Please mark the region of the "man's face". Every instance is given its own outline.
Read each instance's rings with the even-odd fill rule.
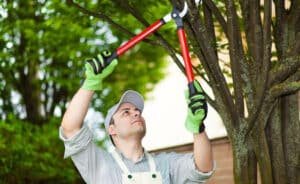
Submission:
[[[142,139],[144,136],[146,132],[146,128],[145,121],[141,114],[140,110],[132,104],[130,103],[122,103],[116,113],[113,116],[114,124],[110,126],[110,134],[119,138],[124,139],[131,137],[136,137],[140,139]]]

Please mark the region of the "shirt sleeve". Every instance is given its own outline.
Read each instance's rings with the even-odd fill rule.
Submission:
[[[69,138],[66,138],[63,133],[63,129],[61,126],[59,129],[59,135],[60,139],[64,142],[65,150],[64,154],[64,158],[67,158],[86,149],[88,146],[92,141],[93,136],[92,133],[85,123],[82,127],[76,134]]]
[[[191,184],[196,183],[205,183],[212,175],[215,169],[216,165],[214,161],[214,166],[212,171],[208,172],[202,172],[197,170],[194,160],[194,157],[192,153],[182,154],[175,153],[171,152],[173,153],[169,153],[168,159],[169,159],[170,172],[171,178],[174,181],[171,183],[187,183]]]
[[[85,123],[80,130],[73,136],[69,138],[66,138],[63,134],[63,130],[61,126],[59,129],[59,134],[60,138],[64,143],[65,148],[64,157],[65,158],[71,157],[76,167],[85,181],[87,183],[91,183],[91,182],[95,177],[97,162],[104,158],[103,157],[105,153],[105,151],[101,149],[95,144],[93,139],[93,135],[91,131]]]

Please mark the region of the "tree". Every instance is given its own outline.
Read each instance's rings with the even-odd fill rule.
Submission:
[[[204,0],[204,4],[196,8],[194,0],[187,0],[189,11],[184,21],[191,47],[192,56],[199,59],[199,63],[194,65],[194,70],[213,90],[214,97],[206,95],[208,101],[220,114],[227,130],[233,149],[235,183],[252,184],[257,182],[257,164],[259,168],[262,183],[268,184],[272,183],[279,184],[287,183],[292,184],[300,183],[299,169],[300,137],[299,109],[298,105],[299,101],[300,75],[300,1],[277,0],[251,1],[246,0],[240,1],[227,0],[221,1]],[[134,23],[139,22],[140,31],[156,18],[160,18],[157,12],[166,12],[167,7],[172,7],[172,2],[180,10],[183,6],[183,0],[174,0],[170,2],[149,0],[140,2],[130,0],[100,1],[93,7],[88,7],[83,3],[79,4],[71,0],[67,0],[69,5],[76,8],[86,15],[96,17],[110,24],[114,30],[128,34],[128,38],[135,34],[128,29],[132,29],[131,25],[123,24],[119,12],[126,12],[135,19]],[[163,47],[182,71],[183,68],[177,56],[178,48],[172,33],[168,27],[147,40],[148,44]],[[227,51],[229,58],[229,62],[223,61],[220,56],[223,51]],[[155,14],[148,14],[155,7]]]
[[[110,50],[124,40],[124,36],[119,34],[115,35],[110,30],[110,25],[104,22],[82,14],[76,9],[69,8],[67,4],[58,0],[50,1],[1,1],[0,6],[0,21],[1,25],[0,34],[0,56],[1,60],[0,69],[0,107],[1,119],[6,119],[11,112],[17,117],[38,125],[46,124],[51,117],[60,117],[65,110],[66,104],[75,92],[80,87],[80,83],[84,78],[84,60],[88,58],[93,57],[102,50],[106,49]],[[162,78],[165,64],[164,52],[153,51],[149,45],[144,44],[139,46],[139,52],[133,51],[122,58],[117,70],[118,75],[111,77],[105,81],[107,88],[100,93],[97,93],[93,102],[93,108],[102,113],[106,112],[107,106],[111,105],[116,97],[126,88],[133,88],[139,90],[144,94],[152,89],[155,83]],[[87,3],[86,6],[92,6],[94,3]],[[142,73],[148,73],[148,75],[142,75]],[[149,59],[145,60],[142,56]],[[125,16],[120,13],[119,16]]]
[[[66,3],[59,0],[44,1],[46,0],[30,1],[18,0],[12,1],[0,0],[0,124],[0,183],[80,183],[80,176],[70,160],[63,160],[63,143],[58,138],[58,129],[61,120],[61,116],[70,100],[84,78],[84,60],[94,56],[104,49],[112,50],[126,39],[123,34],[110,31],[110,25],[101,20],[78,13],[77,9],[69,7]],[[138,90],[143,94],[149,92],[153,87],[164,75],[163,69],[166,64],[163,49],[152,49],[152,45],[140,44],[137,50],[133,50],[122,57],[116,70],[115,74],[106,79],[103,91],[95,94],[92,106],[95,110],[104,114],[109,106],[117,99],[123,90],[130,88]],[[128,17],[128,26],[134,26]],[[95,5],[91,2],[86,4],[87,7]],[[127,16],[119,12],[120,17]],[[99,144],[104,143],[101,139]]]

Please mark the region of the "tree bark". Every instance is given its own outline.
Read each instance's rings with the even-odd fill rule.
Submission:
[[[255,154],[249,141],[250,140],[246,140],[244,135],[236,134],[232,139],[233,156],[234,178],[235,184],[256,184],[257,182],[257,161],[255,155]]]
[[[263,130],[256,130],[250,135],[250,139],[255,152],[255,153],[260,171],[261,175],[261,180],[262,184],[273,184],[273,180],[272,165],[269,150],[268,144],[266,138],[266,136]]]
[[[271,159],[272,165],[273,178],[274,184],[287,184],[286,163],[285,165],[284,159],[285,161],[284,155],[282,135],[282,116],[280,108],[280,101],[275,107],[271,115],[267,125],[266,132],[267,137],[268,141]]]
[[[282,97],[281,98],[281,111],[282,115],[283,137],[283,145],[285,157],[285,161],[287,177],[287,183],[292,184],[298,184],[300,181],[300,136],[299,132],[300,132],[299,109],[299,97],[300,92],[294,94]]]
[[[23,103],[25,107],[26,117],[26,119],[34,124],[39,125],[42,123],[41,108],[41,89],[39,81],[37,77],[37,73],[38,67],[37,63],[34,61],[28,61],[27,65],[24,66],[28,68],[28,72],[27,74],[24,72],[24,68],[20,68],[18,72],[19,72],[20,76],[20,82],[18,83],[16,87],[21,93]],[[25,59],[26,61],[25,57],[20,59]]]

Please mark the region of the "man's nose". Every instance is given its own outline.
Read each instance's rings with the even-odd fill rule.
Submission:
[[[134,111],[134,117],[138,117],[140,113],[139,111]]]

